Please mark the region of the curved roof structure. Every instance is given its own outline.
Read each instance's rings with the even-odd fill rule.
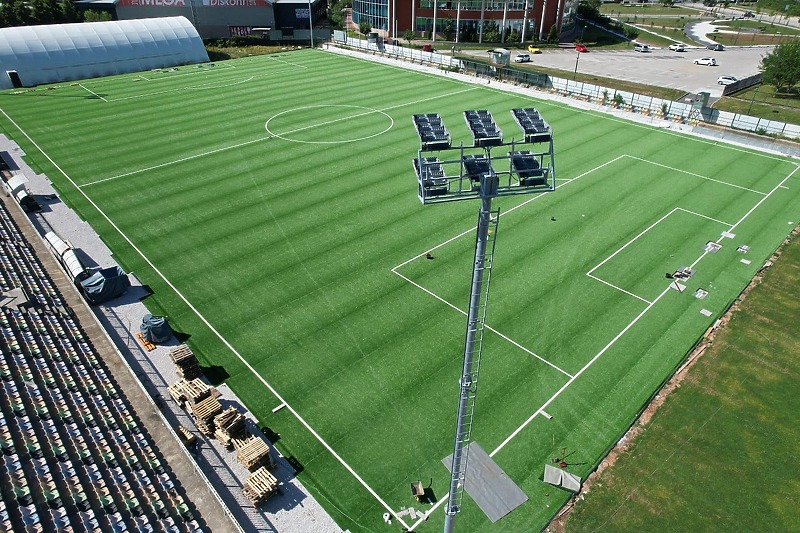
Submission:
[[[133,20],[4,28],[0,30],[0,88],[14,87],[14,70],[19,78],[18,85],[27,86],[147,70],[210,61],[195,27],[184,17],[165,17]]]

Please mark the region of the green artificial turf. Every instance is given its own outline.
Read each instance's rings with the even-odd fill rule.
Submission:
[[[462,531],[518,531],[542,528],[569,495],[540,481],[544,464],[565,448],[573,452],[570,472],[587,476],[710,323],[720,315],[788,232],[800,206],[794,162],[757,153],[481,85],[312,50],[200,66],[60,84],[56,88],[0,94],[0,127],[22,145],[32,163],[46,172],[64,199],[96,228],[122,265],[155,290],[147,304],[185,334],[204,365],[226,380],[263,424],[280,437],[278,447],[304,468],[299,476],[342,527],[358,532],[387,530],[381,514],[409,507],[427,510],[410,496],[409,481],[431,481],[436,499],[446,496],[449,475],[440,460],[451,452],[477,210],[476,202],[421,206],[411,162],[419,146],[411,114],[439,112],[457,142],[472,142],[461,112],[468,109],[490,109],[508,139],[521,136],[509,109],[536,106],[554,129],[558,191],[538,196],[505,198],[494,203],[501,211],[473,436],[531,499],[493,525],[467,496],[457,524]],[[697,271],[683,294],[671,289],[664,273],[693,264]],[[421,531],[439,530],[444,516],[439,506],[426,523],[402,515],[404,523]],[[716,254],[704,254],[702,247],[728,229],[734,234]],[[710,292],[704,301],[692,297],[698,286]],[[737,245],[751,246],[746,265]]]

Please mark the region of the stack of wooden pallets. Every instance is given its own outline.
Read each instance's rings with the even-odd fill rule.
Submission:
[[[190,348],[185,343],[170,350],[170,357],[176,368],[177,373],[182,379],[191,380],[202,376],[202,370],[195,356]]]
[[[214,435],[227,449],[233,445],[232,440],[236,438],[242,438],[247,434],[246,421],[245,417],[236,408],[232,406],[214,418],[214,424],[216,428]]]
[[[211,395],[191,406],[191,413],[195,420],[198,429],[205,435],[214,435],[214,418],[222,412],[222,406],[215,395]]]
[[[193,405],[202,400],[212,395],[215,397],[219,395],[218,391],[214,388],[206,384],[201,380],[197,378],[190,381],[182,378],[177,381],[168,387],[168,391],[170,395],[180,406],[185,408],[186,404]]]
[[[278,488],[278,480],[268,471],[266,467],[261,467],[249,476],[244,485],[243,493],[248,500],[257,506],[264,502],[276,492]]]
[[[257,469],[262,467],[273,468],[275,465],[271,455],[268,444],[260,437],[250,435],[248,439],[231,439],[237,454],[237,460],[246,468],[252,472]]]

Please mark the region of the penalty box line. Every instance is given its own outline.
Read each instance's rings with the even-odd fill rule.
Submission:
[[[278,392],[230,343],[167,277],[152,262],[144,253],[121,229],[74,181],[1,107],[0,111],[54,167],[57,171],[65,177],[69,182],[103,218],[147,264],[199,319],[275,397],[332,456],[393,516],[406,528],[409,528],[402,519],[331,446],[324,439]]]
[[[649,226],[618,249],[586,273],[587,276],[646,303],[649,304],[653,302],[611,283],[592,274],[593,273],[633,243],[671,215],[677,211],[685,212],[694,215],[731,227],[731,224],[699,213],[682,208],[676,207]]]
[[[477,225],[466,230],[427,250],[391,268],[390,271],[409,283],[460,313],[466,316],[467,313],[455,305],[445,299],[400,273],[399,269],[408,264],[425,256],[429,253],[434,251],[464,236],[476,231]],[[505,335],[485,323],[486,328],[508,342],[563,374],[569,377],[573,375],[532,351]],[[620,160],[623,156],[619,156],[564,182],[556,187],[558,189],[608,165]],[[545,195],[547,193],[542,193],[531,198],[505,211],[500,213],[501,217],[507,215],[516,210],[521,208]]]
[[[661,298],[671,290],[669,285],[621,331],[582,368],[549,399],[539,408],[496,448],[489,454],[492,458],[500,451],[538,415],[542,412],[556,399],[579,377],[589,368],[647,313]],[[742,223],[760,206],[800,170],[800,166],[798,166],[769,192],[764,195],[753,207],[727,230],[731,232]],[[694,268],[710,251],[705,250],[689,267]],[[720,236],[715,242],[719,243],[726,237]]]

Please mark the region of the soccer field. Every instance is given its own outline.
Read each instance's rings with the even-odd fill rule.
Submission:
[[[46,172],[64,199],[95,227],[125,270],[132,271],[155,292],[145,303],[186,335],[204,365],[223,377],[265,426],[280,436],[276,446],[302,466],[300,478],[342,527],[353,531],[440,530],[449,475],[441,461],[452,449],[478,205],[472,201],[422,207],[411,162],[420,147],[411,114],[439,112],[456,142],[472,143],[462,111],[488,108],[508,138],[521,135],[509,110],[535,106],[554,129],[557,183],[554,193],[496,199],[500,212],[473,437],[530,499],[493,525],[468,496],[456,522],[459,531],[519,531],[543,528],[569,494],[542,482],[543,465],[567,451],[570,471],[583,477],[591,471],[703,333],[729,305],[800,218],[800,173],[792,160],[688,136],[481,85],[312,50],[156,71],[0,94],[0,128],[24,148],[32,166]],[[431,487],[439,503],[425,506],[412,499],[408,483],[419,480]],[[684,266],[696,271],[681,293],[664,274]],[[391,513],[393,526],[385,525],[382,514]]]

